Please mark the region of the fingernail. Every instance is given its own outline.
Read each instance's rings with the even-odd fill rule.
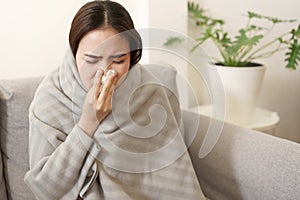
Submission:
[[[111,70],[108,70],[106,75],[107,77],[112,76],[116,74],[116,71],[113,69],[109,69]]]
[[[101,83],[104,85],[107,79],[107,76],[102,76]]]
[[[95,77],[99,77],[102,72],[101,70],[97,70],[96,73]]]

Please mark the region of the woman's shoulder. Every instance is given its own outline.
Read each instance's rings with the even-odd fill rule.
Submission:
[[[55,69],[44,77],[38,87],[36,91],[34,99],[37,95],[38,96],[43,93],[47,93],[51,92],[53,87],[58,84],[56,84],[58,79],[58,68]]]
[[[45,123],[52,127],[54,127],[59,130],[61,130],[65,127],[61,124],[66,122],[66,120],[60,120],[65,118],[70,119],[70,122],[73,122],[73,116],[74,118],[72,107],[73,103],[72,98],[65,94],[65,92],[62,88],[59,73],[59,69],[55,69],[43,79],[38,88],[31,103],[29,110],[29,115],[30,121],[35,122],[37,118],[39,122]]]
[[[59,92],[59,82],[58,78],[59,70],[57,69],[55,69],[43,78],[36,91],[33,99],[31,103],[30,110],[34,109],[41,108],[48,102],[52,101],[55,99],[57,99],[57,95]]]

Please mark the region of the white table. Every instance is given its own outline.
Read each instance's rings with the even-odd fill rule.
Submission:
[[[267,110],[268,109],[257,108],[255,111],[254,115],[253,120],[249,125],[244,126],[237,124],[236,125],[242,126],[242,127],[251,129],[256,130],[274,135],[275,133],[275,128],[278,123],[279,123],[280,119],[278,113],[273,111]],[[212,117],[213,107],[210,103],[209,105],[203,105],[191,108],[191,111],[196,112],[209,117]]]

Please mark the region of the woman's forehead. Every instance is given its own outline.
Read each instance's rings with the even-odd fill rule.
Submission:
[[[115,56],[121,54],[128,53],[129,51],[129,44],[127,40],[122,33],[119,33],[115,30],[111,28],[109,29],[97,29],[90,32],[82,39],[79,45],[83,53],[99,56]]]

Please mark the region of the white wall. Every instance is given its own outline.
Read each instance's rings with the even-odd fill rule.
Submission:
[[[0,22],[1,26],[0,39],[1,48],[0,51],[1,64],[0,71],[0,78],[10,78],[46,75],[55,68],[60,65],[66,51],[68,44],[68,35],[72,19],[80,7],[88,1],[79,0],[67,1],[54,0],[48,1],[32,0],[26,1],[3,1],[0,10]],[[186,0],[178,0],[170,6],[170,0],[115,0],[124,6],[130,13],[137,29],[153,27],[158,28],[166,28],[185,33],[187,29],[187,24],[185,18],[186,12]],[[162,56],[153,54],[150,60],[150,51],[145,50],[142,58],[142,62],[146,62],[162,60]]]
[[[77,10],[84,1],[74,0],[76,1],[61,1],[57,0],[47,1],[36,0],[22,1],[2,1],[0,9],[0,23],[1,25],[0,40],[1,47],[0,52],[1,59],[0,78],[5,78],[31,76],[36,76],[46,74],[59,65],[68,44],[68,33],[71,21]]]
[[[0,42],[1,46],[0,51],[1,64],[0,71],[0,78],[8,78],[32,76],[44,75],[48,73],[59,65],[65,53],[68,43],[68,35],[72,19],[78,10],[88,0],[77,0],[69,1],[53,0],[49,1],[37,0],[19,1],[5,1],[1,2],[0,13],[0,22],[1,26],[0,37]],[[172,3],[172,7],[169,7],[169,0],[115,0],[124,6],[130,13],[135,23],[136,28],[163,27],[174,29],[178,31],[183,31],[182,26],[186,31],[186,25],[183,17],[177,14],[174,9],[181,10],[182,14],[187,10],[180,7],[185,6],[187,0],[179,0]],[[162,8],[170,10],[168,17],[162,16],[164,13]],[[149,60],[148,56],[146,52],[142,60]],[[173,23],[174,19],[180,23]]]
[[[284,53],[279,53],[269,58],[261,61],[267,66],[264,83],[261,93],[259,104],[260,107],[267,108],[278,112],[281,119],[279,125],[275,130],[275,134],[281,137],[290,139],[295,141],[300,142],[300,105],[299,101],[300,97],[300,67],[295,71],[290,71],[285,68],[284,57]],[[300,20],[300,14],[299,10],[300,6],[300,2],[295,0],[276,1],[270,0],[245,0],[241,1],[237,0],[229,0],[225,1],[217,0],[198,0],[202,6],[209,10],[209,11],[213,16],[225,19],[228,25],[227,28],[232,31],[244,25],[246,19],[242,15],[248,11],[255,11],[263,14],[280,18],[291,18]],[[275,30],[282,32],[288,27],[283,25],[282,27]]]

